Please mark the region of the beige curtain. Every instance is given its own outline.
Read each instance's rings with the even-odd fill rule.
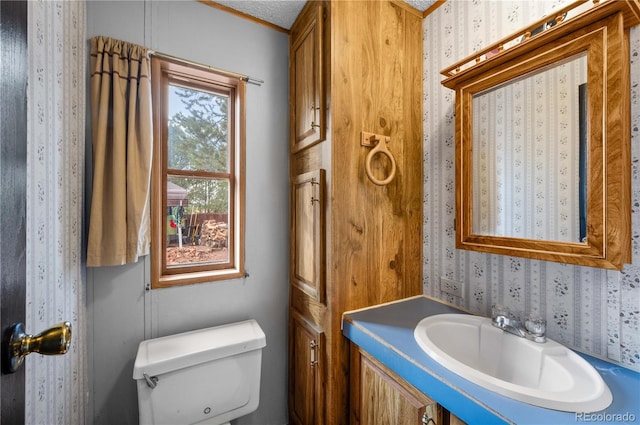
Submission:
[[[147,49],[137,45],[100,36],[91,39],[91,106],[93,154],[93,186],[87,255],[87,266],[109,266],[136,262],[139,256],[149,254],[149,209],[152,144],[152,127],[150,65]]]

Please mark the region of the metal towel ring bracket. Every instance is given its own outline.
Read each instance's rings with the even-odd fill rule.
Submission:
[[[361,146],[374,146],[365,159],[365,170],[368,177],[373,183],[379,186],[383,186],[389,184],[394,179],[396,172],[396,163],[395,159],[391,153],[387,148],[387,144],[391,141],[390,137],[366,132],[362,131],[361,134]],[[378,154],[386,155],[391,164],[391,170],[387,178],[380,180],[375,177],[371,169],[371,164],[373,157]]]

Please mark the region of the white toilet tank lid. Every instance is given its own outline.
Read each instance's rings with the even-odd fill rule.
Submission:
[[[262,348],[266,345],[266,336],[256,321],[252,319],[245,321],[213,327],[142,341],[139,345],[133,372],[133,379],[143,379],[143,373],[154,376],[206,362]]]

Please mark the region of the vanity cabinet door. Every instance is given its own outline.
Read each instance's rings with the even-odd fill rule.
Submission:
[[[323,407],[323,394],[321,382],[323,363],[321,358],[324,342],[324,334],[295,310],[292,310],[290,319],[289,364],[289,401],[290,423],[297,425],[322,425],[324,417]]]
[[[291,31],[290,56],[290,98],[291,152],[293,153],[310,146],[325,139],[325,101],[323,75],[323,21],[324,17],[323,6],[319,4],[305,10],[297,21]]]
[[[382,364],[354,346],[352,347],[352,372],[351,395],[351,425],[442,425],[442,408],[435,402],[389,370]]]

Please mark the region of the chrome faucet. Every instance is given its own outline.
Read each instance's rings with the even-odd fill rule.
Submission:
[[[542,343],[546,342],[546,321],[537,315],[531,314],[527,315],[523,324],[520,318],[505,307],[500,305],[492,305],[492,325],[504,331],[512,334],[538,343]]]

